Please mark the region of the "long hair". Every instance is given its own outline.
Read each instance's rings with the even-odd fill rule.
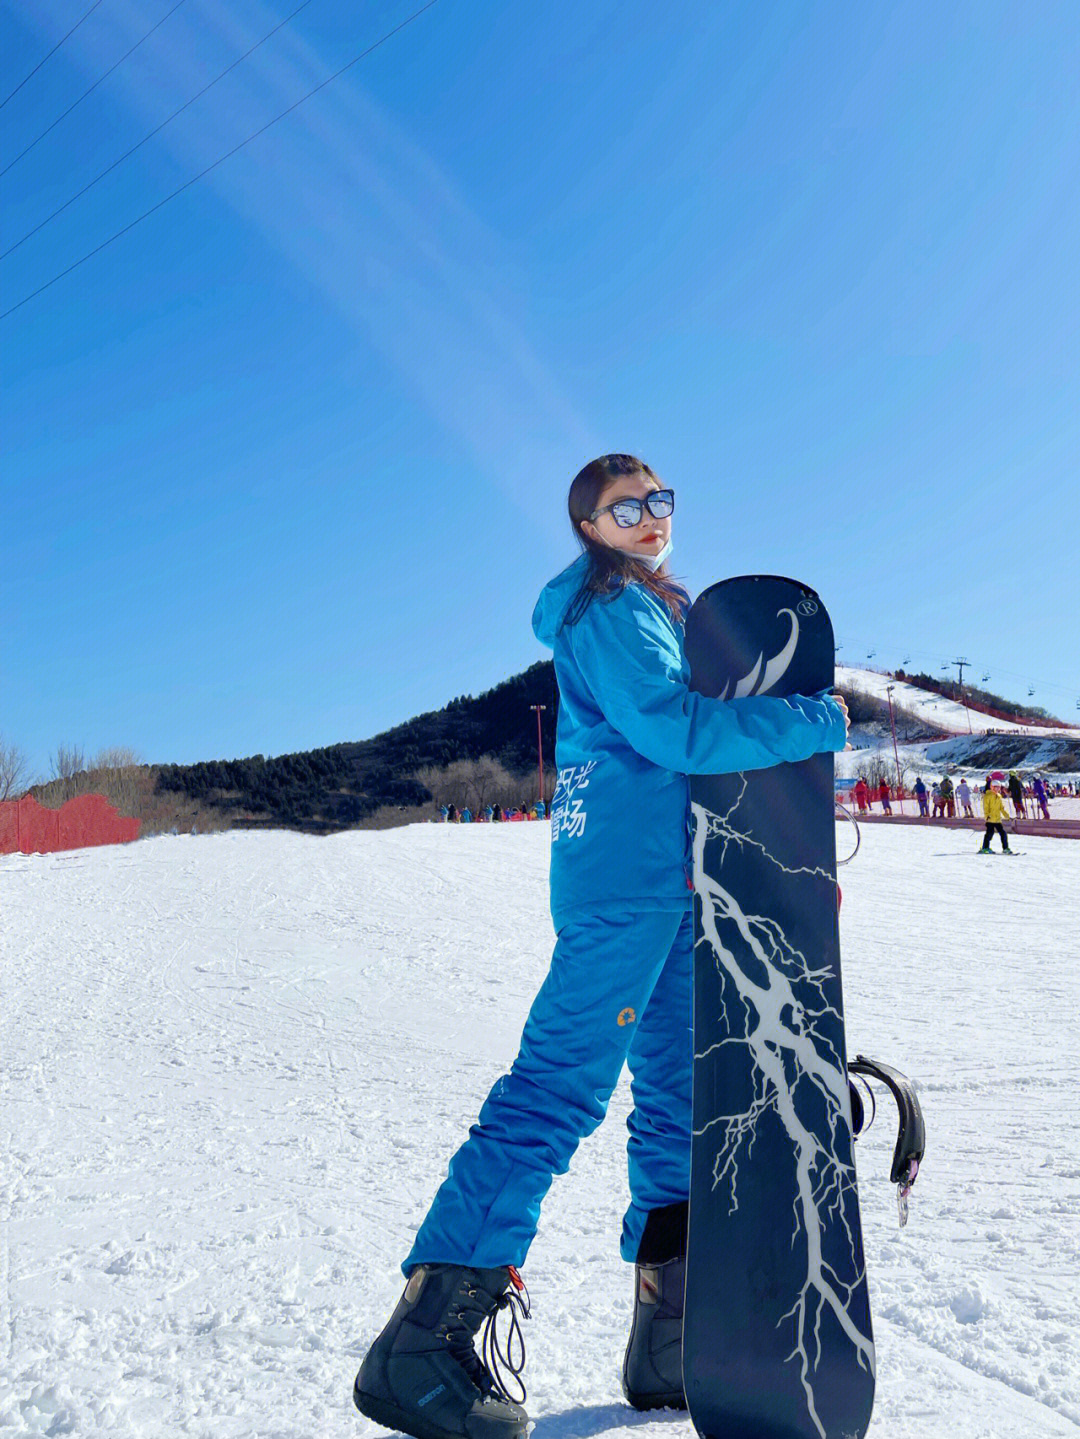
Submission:
[[[666,562],[655,572],[631,554],[594,541],[582,527],[598,507],[600,496],[613,478],[641,473],[652,481],[655,488],[662,488],[660,480],[648,465],[633,455],[609,454],[589,462],[574,478],[568,495],[568,511],[574,533],[590,561],[586,577],[563,618],[562,625],[575,624],[597,596],[607,603],[622,592],[628,584],[636,582],[651,592],[667,609],[674,623],[681,622],[689,603],[689,594],[669,576]]]

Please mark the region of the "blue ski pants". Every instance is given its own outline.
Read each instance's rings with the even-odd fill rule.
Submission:
[[[538,1225],[541,1203],[555,1175],[565,1173],[580,1140],[600,1126],[625,1062],[630,1065],[633,1110],[628,1120],[629,1206],[622,1225],[621,1257],[634,1263],[649,1210],[688,1199],[691,1139],[693,914],[687,909],[588,916],[565,924],[559,933],[549,971],[530,1009],[514,1064],[493,1086],[465,1143],[457,1150],[402,1269],[406,1276],[420,1263],[453,1263],[475,1267],[522,1266]]]

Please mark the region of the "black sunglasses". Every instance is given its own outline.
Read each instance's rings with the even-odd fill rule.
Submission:
[[[610,512],[617,526],[621,528],[635,527],[641,520],[645,508],[653,518],[666,518],[674,512],[674,491],[670,487],[653,491],[644,500],[634,497],[624,497],[593,512],[588,518],[593,522],[601,513]]]

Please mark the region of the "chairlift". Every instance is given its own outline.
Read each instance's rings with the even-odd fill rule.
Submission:
[[[1028,693],[1029,697],[1034,696],[1036,692],[1034,686],[1029,686]]]
[[[876,655],[876,651],[869,651],[867,654],[867,659],[873,659]]]
[[[981,682],[984,683],[989,680],[991,676],[989,672],[983,674],[981,678]]]
[[[902,664],[905,668],[911,661],[911,658],[912,657],[908,656],[903,659]]]

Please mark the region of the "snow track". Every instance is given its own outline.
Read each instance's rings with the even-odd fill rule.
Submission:
[[[536,825],[424,826],[316,840],[284,832],[160,838],[120,848],[0,859],[3,1149],[0,1182],[0,1435],[128,1439],[322,1439],[379,1433],[351,1409],[351,1375],[400,1293],[399,1263],[449,1160],[494,1080],[508,1066],[552,946],[546,889],[548,828]],[[859,859],[845,874],[842,926],[849,1046],[896,1063],[920,1081],[929,1149],[902,1235],[886,1173],[894,1137],[887,1101],[857,1155],[877,1341],[879,1390],[872,1439],[1006,1439],[1074,1435],[1080,1427],[1080,1164],[1075,1143],[1075,1057],[1080,1045],[1080,846],[1031,836],[1012,864],[971,861],[969,833],[868,825]],[[690,1439],[685,1417],[636,1415],[620,1399],[619,1368],[631,1310],[631,1273],[618,1257],[629,1089],[621,1084],[606,1123],[553,1188],[525,1273],[533,1298],[527,1377],[538,1439],[585,1439],[598,1434]]]

